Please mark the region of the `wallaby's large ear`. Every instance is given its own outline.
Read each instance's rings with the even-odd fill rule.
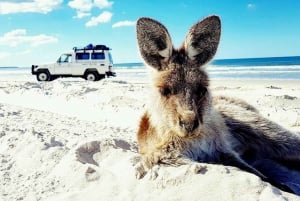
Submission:
[[[198,65],[202,65],[210,61],[215,54],[220,40],[221,29],[221,25],[220,18],[217,16],[210,16],[192,26],[187,35],[184,43],[184,47],[187,55],[188,55],[189,59],[196,63]]]
[[[166,28],[160,23],[152,19],[148,18],[140,18],[137,22],[136,28],[137,34],[137,39],[140,53],[146,63],[152,67],[158,70],[164,70],[162,64],[168,60],[172,53],[173,48],[171,38]]]

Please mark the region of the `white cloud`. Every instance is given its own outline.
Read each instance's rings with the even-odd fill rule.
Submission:
[[[28,2],[29,1],[24,1],[18,2],[20,3],[6,1],[0,2],[0,14],[20,13],[29,13],[27,12],[36,13],[41,13],[45,14],[50,12],[57,7],[64,1],[62,0],[51,0],[53,1],[45,0],[35,0]]]
[[[136,22],[137,21],[131,21],[125,20],[127,21],[120,21],[112,25],[113,28],[121,27],[126,26],[135,26]]]
[[[100,8],[100,9],[107,8],[111,7],[114,2],[111,1],[110,3],[108,0],[94,0],[94,5]]]
[[[2,36],[0,36],[0,45],[6,45],[11,47],[15,47],[19,45],[28,43],[31,46],[39,46],[44,44],[53,43],[58,41],[58,39],[52,36],[50,36],[43,34],[38,35],[30,36],[27,35],[27,31],[24,29],[17,29],[6,33]]]
[[[96,26],[101,23],[106,23],[110,21],[112,17],[113,14],[111,12],[105,11],[104,12],[100,14],[100,15],[96,17],[92,17],[86,24],[87,27]]]
[[[255,9],[256,5],[255,7],[255,4],[249,3],[248,5],[247,3],[247,8],[250,9]]]
[[[88,12],[92,9],[93,5],[91,0],[71,0],[73,1],[69,1],[68,5],[72,8],[73,8],[82,12]]]
[[[69,1],[68,5],[72,8],[77,10],[77,16],[73,17],[76,18],[80,18],[78,19],[89,16],[92,14],[90,12],[93,6],[93,4],[91,0],[71,0],[73,1]]]
[[[76,18],[81,18],[86,17],[91,15],[91,12],[92,8],[96,7],[100,9],[109,8],[111,7],[114,2],[106,0],[70,0],[68,4],[69,6],[77,11],[77,15],[73,17]]]
[[[9,57],[11,54],[7,52],[0,52],[0,59],[3,59]]]
[[[72,18],[76,18],[80,19],[86,17],[91,16],[91,14],[92,13],[88,12],[77,11],[77,15]]]

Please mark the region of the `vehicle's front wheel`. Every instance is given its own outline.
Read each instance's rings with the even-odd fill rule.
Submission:
[[[50,81],[51,77],[49,74],[50,73],[45,72],[41,72],[37,74],[37,80],[40,81]]]
[[[96,73],[94,72],[88,72],[87,74],[86,72],[85,78],[86,80],[91,81],[97,81],[98,79],[98,77]]]

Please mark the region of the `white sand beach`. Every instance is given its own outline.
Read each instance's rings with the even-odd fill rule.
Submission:
[[[140,200],[203,200],[207,201],[258,200],[268,201],[273,200],[300,200],[299,196],[281,191],[260,179],[256,176],[233,167],[227,167],[220,165],[200,164],[200,166],[162,167],[155,166],[153,171],[149,172],[141,179],[137,178],[139,157],[136,142],[136,132],[140,116],[144,111],[148,93],[147,79],[134,79],[124,76],[119,76],[115,78],[105,79],[98,82],[90,82],[80,79],[60,79],[50,82],[38,82],[34,79],[22,80],[0,80],[0,201],[22,200],[27,201],[43,200],[56,201]],[[211,87],[213,95],[226,95],[240,98],[247,101],[259,109],[264,116],[295,132],[300,132],[300,81],[254,80],[212,80]]]

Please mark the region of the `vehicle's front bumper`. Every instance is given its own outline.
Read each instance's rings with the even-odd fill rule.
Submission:
[[[37,72],[33,70],[37,67],[39,66],[35,65],[32,65],[31,68],[31,74],[35,75],[36,73],[37,75]]]

